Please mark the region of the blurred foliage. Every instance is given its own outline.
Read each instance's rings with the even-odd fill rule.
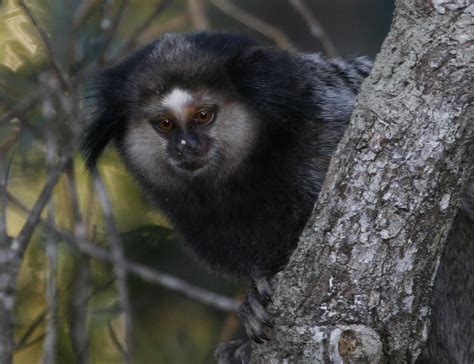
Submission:
[[[0,124],[0,143],[3,159],[11,165],[8,183],[8,191],[31,209],[47,177],[46,140],[51,137],[56,140],[59,155],[83,122],[68,106],[67,98],[75,98],[80,106],[84,104],[90,70],[114,60],[121,54],[130,36],[153,12],[159,2],[146,0],[131,0],[127,2],[121,21],[109,44],[104,26],[105,12],[116,14],[122,1],[74,0],[29,0],[27,4],[48,35],[58,63],[74,84],[74,95],[58,94],[48,98],[59,86],[46,49],[37,32],[16,0],[2,0],[0,4],[0,118],[7,113],[23,108],[22,112]],[[238,336],[240,332],[235,316],[222,313],[158,286],[146,283],[131,275],[129,281],[132,302],[135,363],[212,363],[212,351],[217,343]],[[101,160],[100,167],[111,197],[116,221],[127,258],[176,275],[196,285],[232,297],[240,296],[241,288],[208,273],[181,251],[179,240],[163,216],[149,205],[123,167],[114,151],[110,148]],[[123,319],[119,309],[111,264],[83,257],[75,247],[65,241],[58,241],[58,363],[75,363],[74,352],[71,339],[72,307],[76,281],[81,268],[87,267],[91,271],[86,325],[91,363],[119,363],[122,355],[113,338],[123,336]],[[17,350],[14,363],[36,363],[41,361],[48,309],[45,291],[47,282],[46,237],[44,231],[38,229],[29,245],[18,279],[15,312]],[[370,0],[308,0],[342,54],[375,54],[388,29],[393,6],[392,1]],[[233,0],[236,4],[280,28],[288,34],[296,46],[309,51],[318,51],[319,43],[309,35],[308,28],[284,0],[272,1],[272,12],[268,11],[268,1]],[[87,225],[87,237],[103,246],[106,239],[100,207],[92,194],[89,176],[85,173],[81,158],[77,156],[74,161],[73,177],[76,185],[80,212]],[[185,31],[194,29],[186,0],[175,0],[141,33],[137,45],[152,39],[164,31]],[[55,225],[64,230],[73,231],[77,218],[73,213],[70,183],[64,175],[54,191]],[[205,10],[212,28],[248,32],[268,42],[266,38],[224,14],[204,0]],[[16,237],[27,215],[13,204],[8,204],[8,234]]]

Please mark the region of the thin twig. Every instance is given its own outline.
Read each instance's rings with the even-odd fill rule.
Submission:
[[[38,94],[21,101],[15,105],[8,111],[1,115],[0,116],[0,125],[2,125],[17,117],[36,106],[41,99],[44,95],[44,91],[40,94]]]
[[[71,89],[68,81],[67,76],[63,70],[58,62],[52,46],[48,36],[45,31],[36,19],[29,7],[25,4],[24,0],[18,0],[19,4],[24,10],[34,27],[39,34],[47,50],[48,55],[52,66],[56,73],[58,78],[62,85],[65,90],[70,91]]]
[[[0,237],[0,295],[0,362],[7,364],[11,364],[13,356],[14,334],[13,322],[15,281],[14,278],[15,271],[13,267],[15,260],[14,254],[12,254],[10,240],[8,235],[6,223],[7,203],[8,198],[7,193],[8,171],[9,167],[6,163],[6,156],[5,149],[0,151],[0,185],[3,191],[0,191],[1,207],[0,212],[1,216]]]
[[[84,27],[86,22],[100,2],[96,0],[81,0],[74,10],[72,17],[72,21],[71,32],[69,33],[68,46],[68,60],[70,64],[78,63],[84,60],[85,55],[83,49],[84,45],[80,36],[78,36],[78,32]],[[74,82],[71,82],[75,87]]]
[[[99,64],[103,64],[106,58],[108,50],[112,43],[127,5],[129,0],[121,0],[118,11],[113,18],[112,16],[111,5],[111,1],[107,2],[106,8],[105,15],[102,21],[104,29],[105,37],[105,41],[102,47],[101,53],[99,57]]]
[[[42,310],[36,317],[28,326],[26,330],[21,337],[15,344],[14,348],[15,352],[23,350],[27,346],[31,346],[39,340],[34,339],[28,343],[28,339],[32,336],[36,329],[40,326],[47,316],[51,307],[48,306]],[[86,296],[85,304],[87,305],[87,302],[106,289],[113,283],[113,280],[108,280],[106,283],[96,287],[90,294]],[[42,333],[39,337],[44,338],[46,335],[46,333]],[[76,363],[82,363],[78,361],[76,356]],[[59,292],[56,293],[59,295]],[[16,326],[19,327],[19,325]]]
[[[204,289],[191,284],[179,278],[144,265],[127,261],[125,266],[129,272],[136,275],[149,283],[157,284],[163,287],[179,293],[191,299],[224,312],[238,312],[239,303],[236,300]],[[46,221],[41,221],[41,225],[46,229],[55,231],[61,239],[69,242],[75,245],[80,251],[100,260],[111,262],[114,260],[111,255],[106,249],[102,248],[96,244],[86,240],[79,240],[74,236],[67,232],[56,229],[48,224]],[[8,200],[28,215],[30,212],[26,206],[14,196],[7,192]]]
[[[20,115],[15,119],[13,120],[18,120],[19,123],[23,130],[27,129],[33,135],[38,138],[42,140],[46,140],[45,131],[32,123],[27,119]]]
[[[57,322],[58,299],[57,294],[57,282],[56,278],[57,270],[57,251],[56,234],[50,230],[47,234],[46,255],[47,255],[48,267],[47,290],[46,294],[49,307],[49,318],[46,330],[46,338],[44,342],[43,364],[54,364],[56,360]],[[49,173],[53,170],[54,162],[57,152],[57,146],[54,138],[52,121],[50,118],[50,122],[47,128],[47,160]],[[49,225],[55,226],[55,221],[54,202],[52,197],[49,201],[47,220]]]
[[[73,152],[71,151],[65,153],[54,170],[49,174],[49,178],[36,201],[27,220],[20,231],[18,235],[14,240],[13,245],[14,243],[17,258],[20,261],[26,249],[28,243],[36,227],[40,221],[41,214],[45,206],[50,199],[55,186],[67,165],[72,157]]]
[[[122,57],[135,47],[139,39],[142,34],[164,10],[166,10],[173,0],[162,0],[155,9],[145,21],[134,31],[130,37],[119,50],[109,57],[101,60],[101,66],[106,66],[113,62],[117,59]],[[91,74],[97,70],[98,65],[98,61],[92,62],[79,73],[77,75],[75,78],[75,83],[80,84],[86,80]]]
[[[3,192],[0,192],[0,252],[7,251],[9,250],[9,238],[7,228],[7,208],[8,198],[6,193],[9,176],[9,166],[6,161],[7,152],[9,148],[3,148],[3,146],[0,146],[0,185],[2,186]],[[11,166],[12,161],[11,159],[10,166]]]
[[[0,194],[1,203],[0,214],[0,279],[0,362],[7,364],[12,363],[13,357],[14,335],[14,325],[13,321],[14,305],[15,278],[18,264],[15,255],[12,251],[11,240],[8,234],[6,222],[7,204],[8,197],[7,192],[7,185],[9,178],[9,172],[12,160],[6,165],[6,153],[10,148],[14,142],[8,140],[0,146],[0,185],[1,189]]]
[[[90,277],[90,256],[80,253],[74,263],[74,275],[75,277],[71,302],[71,336],[72,346],[74,351],[76,364],[83,364],[88,363],[88,350],[87,323]],[[82,217],[79,204],[74,167],[74,163],[72,160],[66,170],[66,178],[68,190],[68,195],[70,203],[71,219],[71,228],[76,239],[80,240],[87,238],[87,231],[88,221],[82,221]],[[86,203],[85,215],[88,220],[92,214],[93,198],[93,194],[89,188]]]
[[[324,29],[319,21],[313,13],[307,4],[302,0],[289,0],[290,5],[300,14],[310,29],[312,36],[316,38],[320,42],[324,49],[327,56],[332,57],[336,57],[338,54],[337,50],[334,44]]]
[[[34,339],[29,342],[25,342],[25,343],[15,348],[15,351],[16,353],[24,350],[42,341],[46,336],[47,335],[43,333]]]
[[[157,17],[171,5],[172,0],[162,0],[155,9],[146,20],[142,22],[140,26],[134,31],[130,37],[125,43],[125,44],[119,52],[117,57],[120,57],[135,47],[138,40],[142,33],[152,24],[156,17]]]
[[[9,240],[7,228],[7,197],[4,191],[0,196],[0,251],[7,251],[9,246]],[[2,185],[2,187],[6,187],[6,179],[4,171],[6,170],[6,168],[3,156],[0,156],[0,182]],[[6,191],[6,188],[3,189]]]
[[[72,18],[73,19],[72,24],[72,30],[74,31],[81,27],[81,26],[87,19],[92,13],[92,12],[99,2],[96,0],[82,0],[80,4],[78,5],[74,14]]]
[[[87,333],[88,301],[89,295],[90,273],[90,257],[82,253],[81,252],[75,261],[74,281],[73,292],[71,303],[71,338],[72,346],[75,356],[75,363],[80,364],[85,364],[89,362],[89,356],[88,347],[89,345]]]
[[[9,129],[10,132],[2,141],[0,145],[0,157],[6,158],[5,157],[12,148],[17,142],[20,132],[20,127],[17,125],[15,125]]]
[[[280,47],[285,49],[291,47],[292,43],[288,36],[281,30],[273,25],[264,21],[252,14],[238,7],[229,0],[209,0],[213,4],[228,16],[233,18],[250,28],[262,34],[268,38],[273,40]]]
[[[211,27],[205,11],[204,0],[188,0],[188,6],[190,15],[193,22],[194,28],[198,30],[209,30]]]
[[[126,262],[120,242],[113,215],[112,206],[103,182],[96,170],[93,176],[94,188],[103,212],[107,233],[112,255],[116,280],[121,306],[124,316],[124,328],[125,334],[123,359],[125,363],[130,363],[132,357],[131,313],[131,308],[127,283],[127,275]]]
[[[126,352],[121,343],[115,332],[115,331],[111,325],[110,321],[107,326],[108,326],[109,335],[114,345],[121,354],[125,356]]]
[[[139,39],[140,42],[145,42],[152,39],[147,39],[153,37],[154,39],[158,35],[178,29],[183,27],[189,24],[190,20],[190,16],[188,12],[180,14],[160,24],[156,24],[152,29],[151,27],[147,33],[143,33]]]
[[[237,312],[239,307],[238,302],[233,299],[221,295],[195,286],[181,279],[169,274],[163,273],[149,267],[139,264],[131,262],[127,262],[126,267],[132,273],[151,283],[159,284],[164,287],[181,293],[190,298],[223,311],[230,312]]]
[[[76,358],[76,364],[85,364],[89,362],[89,344],[87,334],[87,316],[88,302],[90,297],[89,293],[90,279],[90,262],[91,258],[86,254],[80,253],[74,263],[74,275],[75,277],[71,302],[71,337],[72,345]],[[71,222],[73,233],[76,239],[82,240],[87,238],[87,230],[94,206],[94,195],[90,189],[88,189],[85,212],[86,220],[82,222],[82,217],[79,205],[79,200],[77,191],[76,178],[74,171],[74,165],[72,161],[66,170],[66,179],[68,187],[71,215]]]
[[[48,314],[49,310],[49,307],[47,307],[38,315],[28,327],[28,328],[19,340],[15,344],[14,350],[16,351],[18,350],[26,344],[28,339],[31,337],[35,330],[45,319]]]

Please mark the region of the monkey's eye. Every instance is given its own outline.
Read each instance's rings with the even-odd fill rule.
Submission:
[[[174,121],[168,118],[162,118],[164,119],[160,119],[155,123],[154,124],[155,128],[156,128],[160,131],[166,133],[170,132],[174,127],[175,126]]]
[[[215,113],[211,110],[206,109],[202,109],[197,112],[194,117],[193,121],[197,124],[206,125],[210,123],[214,120],[215,116]]]

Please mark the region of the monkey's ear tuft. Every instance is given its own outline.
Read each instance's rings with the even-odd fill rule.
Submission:
[[[128,103],[127,94],[121,90],[126,89],[126,73],[123,65],[120,64],[111,68],[100,71],[94,77],[94,81],[91,87],[92,98],[94,101],[94,110],[89,117],[90,121],[85,128],[81,142],[81,151],[85,161],[86,167],[90,170],[94,168],[100,156],[109,142],[120,135],[125,126],[124,125],[127,119],[127,107]]]
[[[107,145],[114,136],[113,124],[103,114],[97,118],[89,125],[86,128],[83,134],[81,142],[81,151],[84,158],[86,167],[88,170],[92,170],[96,165],[97,161]]]

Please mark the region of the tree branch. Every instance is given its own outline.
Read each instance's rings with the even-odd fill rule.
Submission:
[[[44,364],[54,364],[56,360],[57,328],[58,310],[58,293],[56,276],[57,274],[57,248],[56,235],[49,231],[47,235],[46,253],[48,264],[48,272],[46,292],[47,301],[49,306],[49,319],[46,328],[46,338],[44,342],[43,361]],[[54,166],[54,162],[57,152],[57,146],[53,134],[53,120],[50,119],[47,131],[47,155],[48,171],[52,170]],[[55,226],[55,211],[53,197],[49,201],[47,220],[50,225]]]
[[[191,299],[224,312],[238,312],[239,303],[235,300],[193,285],[177,277],[137,263],[127,261],[125,266],[129,272],[136,275],[149,283],[157,284],[163,287],[181,294]],[[92,242],[78,238],[84,234],[80,234],[76,237],[64,231],[58,230],[51,226],[45,221],[40,220],[41,225],[46,231],[52,230],[62,239],[73,244],[82,252],[100,260],[111,262],[113,261],[111,254],[105,249]],[[25,213],[29,213],[29,209],[18,199],[7,192],[8,200]]]
[[[121,20],[128,3],[128,0],[121,0],[117,13],[113,17],[112,10],[112,1],[106,1],[105,6],[104,16],[101,23],[105,36],[105,41],[103,45],[99,59],[99,64],[103,64],[106,58],[107,52],[113,41],[113,39],[116,34]]]
[[[212,4],[213,4],[224,13],[230,17],[240,22],[250,28],[262,34],[268,38],[273,40],[276,44],[282,48],[289,48],[292,46],[292,42],[285,33],[278,28],[264,21],[250,13],[238,7],[229,0],[210,0]]]
[[[111,203],[107,194],[104,184],[97,171],[93,175],[94,188],[103,212],[108,237],[108,241],[111,247],[112,259],[119,295],[121,306],[124,316],[124,326],[125,336],[123,354],[123,360],[126,364],[131,363],[132,353],[132,327],[131,308],[127,283],[127,275],[126,262],[119,239],[114,220]]]
[[[336,48],[319,21],[308,6],[303,0],[289,0],[289,2],[294,8],[301,16],[309,27],[311,35],[317,39],[320,42],[324,49],[326,54],[330,57],[336,57],[338,53]]]
[[[287,267],[274,281],[275,295],[272,308],[275,312],[275,328],[272,341],[254,348],[252,359],[254,363],[269,362],[414,362],[419,354],[429,328],[430,293],[443,245],[457,210],[461,196],[471,173],[474,131],[472,120],[472,71],[469,66],[471,58],[466,35],[473,26],[472,16],[465,10],[440,16],[423,3],[412,0],[398,0],[395,20],[369,77],[364,83],[348,129],[333,158],[315,210]]]
[[[27,15],[34,27],[37,31],[46,48],[49,58],[51,64],[61,84],[66,91],[72,91],[66,74],[62,69],[58,61],[48,36],[45,31],[36,19],[30,9],[23,0],[18,0],[19,4],[23,9]]]
[[[135,47],[137,42],[141,35],[153,22],[157,17],[171,5],[172,1],[170,0],[162,0],[156,7],[155,9],[143,23],[134,31],[130,37],[125,43],[125,44],[119,52],[116,58],[120,58]]]
[[[23,100],[15,105],[11,109],[0,116],[0,125],[4,125],[11,120],[19,116],[32,108],[37,105],[42,98],[44,94],[36,94],[24,100]]]
[[[21,260],[26,249],[28,243],[36,227],[39,223],[41,214],[44,208],[50,199],[55,186],[67,165],[70,161],[73,153],[74,152],[70,151],[65,153],[58,163],[54,170],[51,171],[47,182],[36,201],[27,220],[17,237],[13,241],[13,246],[18,260]]]
[[[209,21],[206,15],[205,8],[203,0],[187,0],[188,4],[189,12],[195,29],[200,30],[209,30],[210,26]]]
[[[71,302],[71,338],[76,364],[84,364],[88,363],[88,342],[87,331],[88,301],[91,295],[89,295],[90,275],[90,256],[81,253],[74,262],[73,275],[75,277]],[[68,195],[70,200],[71,222],[71,227],[75,240],[82,240],[87,238],[86,233],[89,226],[89,220],[92,216],[94,195],[90,189],[88,189],[85,211],[86,221],[83,221],[80,210],[78,194],[74,169],[74,163],[72,160],[66,170],[66,175],[68,191]]]

